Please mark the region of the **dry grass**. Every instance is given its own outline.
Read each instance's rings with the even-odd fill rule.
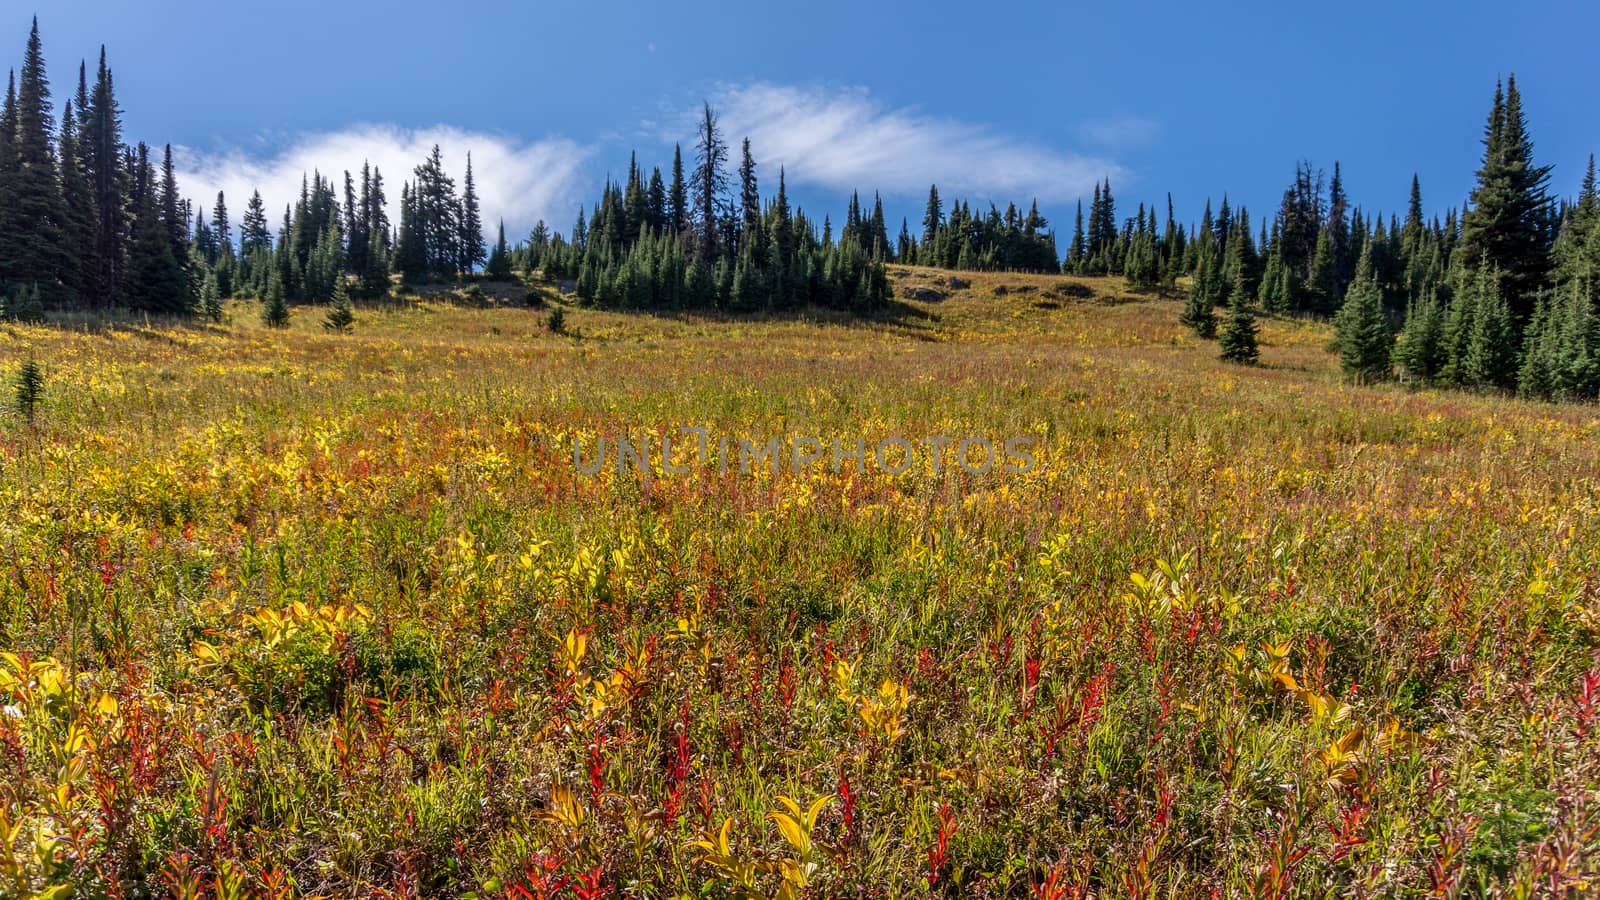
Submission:
[[[0,327],[0,372],[33,354],[49,378],[38,427],[0,421],[0,681],[0,896],[39,896],[68,883],[85,896],[1026,896],[1580,896],[1595,883],[1600,690],[1600,481],[1595,409],[1341,384],[1322,324],[1264,321],[1262,367],[1232,368],[1177,324],[1174,301],[1128,295],[1112,280],[959,273],[905,270],[895,288],[943,285],[939,302],[905,301],[880,321],[629,316],[569,308],[570,337],[548,333],[543,310],[442,305],[358,311],[355,335],[328,336],[308,309],[281,333],[258,328],[254,307],[237,303],[223,328],[121,322],[68,329]],[[1031,473],[832,471],[585,476],[573,466],[572,439],[670,434],[684,425],[731,437],[1032,437],[1040,465]]]

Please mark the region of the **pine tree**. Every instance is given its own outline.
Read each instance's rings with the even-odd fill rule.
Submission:
[[[43,371],[35,359],[30,357],[21,364],[13,386],[13,404],[18,414],[30,424],[34,423],[38,407],[43,398],[45,381]]]
[[[1433,380],[1443,374],[1447,361],[1445,339],[1445,310],[1435,294],[1431,292],[1410,304],[1407,312],[1404,329],[1394,349],[1394,358],[1407,376],[1425,381]]]
[[[78,139],[79,122],[82,117],[70,99],[65,105],[60,131],[59,145],[64,219],[63,238],[66,262],[60,277],[74,300],[81,304],[87,304],[93,289],[91,274],[88,268],[94,252],[94,232],[96,219],[93,196]]]
[[[121,137],[121,112],[115,97],[113,77],[102,46],[96,82],[90,97],[83,129],[83,156],[92,191],[95,220],[93,253],[85,267],[92,300],[96,305],[107,307],[120,300],[127,267],[128,210],[129,206],[128,190],[130,178]]]
[[[9,145],[4,176],[7,183],[4,200],[8,208],[5,218],[4,242],[0,244],[0,278],[37,285],[53,302],[58,300],[63,275],[70,277],[65,225],[66,213],[52,134],[54,121],[36,17],[29,37],[12,110],[7,117],[16,131],[7,135]]]
[[[471,156],[468,152],[459,219],[460,231],[459,243],[461,272],[469,276],[473,274],[477,265],[483,262],[486,257],[479,199],[476,190]]]
[[[364,268],[361,274],[360,295],[363,299],[375,300],[386,296],[390,287],[390,267],[389,252],[386,241],[381,233],[376,230],[369,233],[367,251],[364,255]]]
[[[200,311],[209,321],[221,323],[224,311],[222,296],[216,274],[208,271],[202,282],[200,294]]]
[[[1502,292],[1498,274],[1481,267],[1474,280],[1474,314],[1460,370],[1463,382],[1471,386],[1507,388],[1514,384],[1517,371],[1517,355],[1516,336],[1510,310]]]
[[[721,136],[716,115],[707,102],[699,127],[694,192],[698,247],[699,254],[708,261],[717,258],[719,211],[726,184],[726,176],[722,168],[727,158],[727,147]]]
[[[1338,288],[1331,234],[1328,229],[1323,229],[1318,235],[1309,276],[1306,287],[1310,295],[1313,311],[1325,315],[1338,308],[1337,292]]]
[[[922,246],[931,247],[943,223],[943,211],[942,202],[936,184],[931,185],[923,219]]]
[[[671,233],[679,237],[683,236],[690,223],[689,216],[688,196],[680,145],[675,145],[671,184],[668,192],[667,205],[667,224]]]
[[[1256,320],[1249,298],[1242,284],[1236,282],[1229,300],[1226,321],[1219,338],[1220,358],[1226,361],[1248,365],[1256,364],[1259,357]]]
[[[1344,375],[1360,384],[1388,379],[1391,371],[1391,351],[1393,342],[1383,305],[1382,292],[1373,276],[1352,281],[1343,305],[1335,319],[1337,341]]]
[[[188,267],[189,255],[189,217],[178,189],[171,144],[167,144],[164,149],[161,186],[159,198],[162,222],[172,254],[182,276],[182,295],[178,301],[185,310],[191,310],[195,304],[192,278]]]
[[[742,155],[740,169],[741,243],[749,240],[759,231],[761,211],[760,206],[760,196],[756,171],[756,164],[752,156],[749,138],[745,137],[742,143]]]
[[[1535,165],[1515,76],[1508,78],[1503,95],[1498,85],[1485,133],[1483,158],[1469,208],[1462,221],[1461,254],[1472,265],[1498,270],[1501,292],[1515,318],[1526,319],[1531,314],[1536,292],[1545,286],[1551,268],[1551,201],[1547,191],[1550,167]]]
[[[135,159],[134,220],[129,248],[125,289],[126,301],[132,309],[149,312],[184,315],[191,312],[193,299],[186,275],[173,253],[171,235],[163,218],[155,173],[149,159],[148,147],[140,143]]]
[[[1220,279],[1208,256],[1202,258],[1196,273],[1183,311],[1180,316],[1180,322],[1194,331],[1199,336],[1209,340],[1217,335],[1217,319],[1215,313],[1216,299],[1219,291]]]
[[[280,270],[275,266],[269,280],[263,303],[261,318],[263,325],[270,328],[286,328],[290,320],[290,311]]]
[[[506,241],[504,221],[502,220],[499,225],[497,241],[488,258],[485,270],[485,276],[489,279],[495,281],[506,281],[512,279],[511,253]]]
[[[328,311],[325,316],[323,326],[325,330],[339,334],[348,334],[352,329],[354,321],[354,316],[349,295],[341,278],[335,287]]]

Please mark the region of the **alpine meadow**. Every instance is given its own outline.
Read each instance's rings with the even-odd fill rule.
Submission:
[[[605,139],[524,143],[512,133],[368,127],[368,144],[331,133],[274,157],[203,98],[249,106],[259,80],[309,118],[338,86],[253,62],[210,85],[213,46],[187,75],[193,108],[141,84],[158,59],[110,19],[97,57],[55,52],[50,8],[0,12],[0,46],[14,68],[0,124],[0,898],[407,898],[1033,898],[1580,898],[1600,896],[1600,197],[1592,154],[1573,167],[1569,132],[1600,146],[1592,61],[1565,86],[1512,74],[1418,79],[1413,99],[1468,96],[1462,197],[1406,171],[1394,211],[1356,199],[1352,161],[1267,158],[1242,132],[1227,152],[1271,173],[1269,188],[1156,183],[1131,143],[1082,154],[988,135],[964,120],[847,91],[636,80]],[[605,92],[610,76],[573,69],[549,82],[506,77],[506,129],[536,114],[542,91]],[[421,55],[406,61],[467,92],[486,87]],[[766,19],[776,68],[801,37]],[[372,27],[424,46],[435,37],[414,21]],[[1208,102],[1254,116],[1242,83]],[[993,66],[962,77],[1033,92]],[[1534,138],[1561,125],[1561,166]],[[521,19],[560,34],[572,11]]]

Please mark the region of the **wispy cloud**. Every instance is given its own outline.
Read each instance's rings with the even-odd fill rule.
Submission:
[[[1081,139],[1091,144],[1110,149],[1120,149],[1145,145],[1154,141],[1159,136],[1159,125],[1153,120],[1132,114],[1124,114],[1104,118],[1088,120],[1079,124],[1077,131]]]
[[[258,156],[237,150],[217,154],[175,147],[180,189],[209,209],[217,192],[224,190],[235,225],[253,190],[261,190],[273,228],[277,229],[284,206],[298,198],[303,175],[316,170],[333,179],[337,190],[341,190],[344,170],[357,174],[365,160],[383,171],[391,219],[397,223],[400,186],[437,143],[447,167],[460,186],[468,151],[472,154],[475,183],[480,195],[486,228],[492,230],[503,217],[512,241],[525,234],[539,218],[564,229],[588,196],[584,170],[592,150],[562,137],[527,142],[506,136],[445,126],[409,130],[389,125],[357,125],[339,131],[301,135],[273,153]]]
[[[841,190],[880,190],[888,194],[908,196],[922,193],[934,182],[945,192],[991,199],[1039,199],[1046,202],[1068,200],[1090,190],[1100,178],[1125,176],[1124,169],[1111,160],[1046,148],[981,125],[928,115],[914,109],[886,107],[863,88],[828,89],[762,83],[720,88],[711,99],[731,144],[748,135],[758,162],[769,174],[781,164],[792,181]],[[664,137],[688,142],[693,133],[692,114],[673,118]]]

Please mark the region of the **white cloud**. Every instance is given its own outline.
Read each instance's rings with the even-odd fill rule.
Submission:
[[[856,189],[908,196],[920,194],[937,182],[942,192],[980,199],[1066,201],[1090,191],[1101,178],[1125,176],[1124,170],[1112,161],[1045,148],[969,123],[927,115],[915,110],[887,108],[862,88],[830,90],[757,83],[720,89],[711,101],[737,158],[737,142],[748,135],[754,155],[770,179],[781,164],[790,180],[845,191]],[[676,130],[667,139],[684,141],[687,154],[698,110],[675,120]]]
[[[1088,120],[1080,124],[1077,130],[1080,137],[1087,142],[1113,149],[1138,146],[1152,143],[1159,136],[1159,125],[1154,121],[1140,116],[1124,114],[1105,118]]]
[[[175,147],[175,161],[181,191],[209,211],[218,190],[225,192],[232,222],[236,228],[252,191],[261,190],[273,231],[279,227],[284,207],[298,198],[303,175],[316,171],[331,179],[340,194],[345,170],[357,178],[364,159],[382,171],[390,219],[398,226],[401,187],[437,143],[441,147],[443,160],[460,190],[468,151],[472,154],[474,176],[489,241],[502,217],[506,222],[509,241],[521,239],[539,218],[564,231],[586,198],[583,170],[592,150],[562,137],[525,142],[506,136],[445,126],[407,130],[391,125],[358,125],[339,131],[302,135],[274,154],[259,157],[237,150],[216,154]]]

